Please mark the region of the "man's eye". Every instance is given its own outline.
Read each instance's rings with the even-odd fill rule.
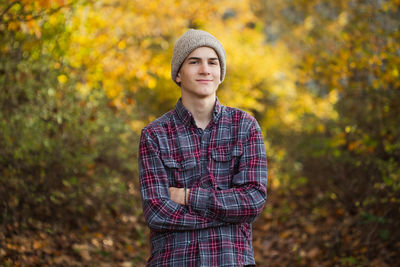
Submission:
[[[217,62],[215,61],[211,61],[210,64],[213,65],[217,65]]]
[[[196,61],[189,61],[189,64],[196,64],[198,62]]]

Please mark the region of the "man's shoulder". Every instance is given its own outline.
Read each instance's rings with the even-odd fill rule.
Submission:
[[[254,117],[247,112],[242,110],[241,109],[227,106],[223,106],[223,111],[224,117],[230,118],[232,121],[233,122],[237,122],[241,124],[252,124],[257,121],[256,120]]]
[[[151,122],[143,128],[142,132],[149,132],[159,133],[165,131],[172,122],[173,120],[174,114],[174,110],[171,110]]]

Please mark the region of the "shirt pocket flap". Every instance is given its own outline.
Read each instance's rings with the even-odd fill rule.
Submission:
[[[153,253],[158,251],[165,247],[166,242],[171,240],[172,236],[173,235],[169,232],[164,232],[166,233],[158,234],[157,235],[157,236],[153,238],[152,239],[151,243],[153,248]]]
[[[170,168],[174,168],[179,169],[181,166],[176,160],[171,157],[165,156],[163,156],[162,159],[163,162],[166,167]]]
[[[231,157],[240,157],[238,156],[242,155],[242,145],[240,144],[238,144],[234,146],[230,149],[231,150],[222,148],[213,150],[212,153],[212,158],[217,161],[229,161],[233,158]]]
[[[169,156],[164,156],[163,155],[162,160],[165,166],[169,167],[167,168],[172,168],[180,170],[188,170],[194,168],[196,165],[196,159],[193,157],[188,158],[179,162]]]
[[[192,158],[189,158],[184,160],[180,162],[181,167],[179,167],[183,170],[187,170],[192,169],[196,166],[196,160],[193,156]]]
[[[232,158],[232,154],[229,150],[227,153],[227,151],[217,150],[213,150],[212,153],[212,158],[216,161],[230,161]]]

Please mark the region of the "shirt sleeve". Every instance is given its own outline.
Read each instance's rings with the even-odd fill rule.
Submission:
[[[157,144],[150,136],[149,132],[143,131],[140,138],[139,155],[140,181],[140,188],[142,199],[143,210],[146,221],[150,229],[157,231],[169,230],[174,231],[190,230],[201,229],[220,226],[226,224],[225,222],[203,217],[199,214],[190,212],[188,208],[175,202],[170,199],[168,190],[169,184],[165,168],[160,158],[159,149]]]
[[[267,193],[266,189],[267,185],[267,163],[264,143],[261,130],[256,121],[252,125],[249,130],[249,134],[247,139],[243,145],[243,152],[240,161],[239,172],[233,176],[231,188],[221,190],[211,187],[207,188],[203,188],[199,186],[191,188],[189,196],[189,208],[206,218],[216,219],[231,223],[253,222],[262,211],[266,200]]]

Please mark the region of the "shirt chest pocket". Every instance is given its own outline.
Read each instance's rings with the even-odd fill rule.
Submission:
[[[214,177],[217,188],[221,190],[230,188],[233,176],[239,172],[239,165],[241,156],[243,152],[241,143],[236,145],[228,147],[221,147],[214,149],[211,153],[211,159],[209,163],[209,168],[210,174]]]
[[[195,171],[199,168],[196,168],[197,164],[195,157],[191,157],[178,161],[172,157],[168,155],[169,156],[162,156],[162,160],[167,174],[170,186],[177,187],[191,187],[195,181],[197,172]]]

